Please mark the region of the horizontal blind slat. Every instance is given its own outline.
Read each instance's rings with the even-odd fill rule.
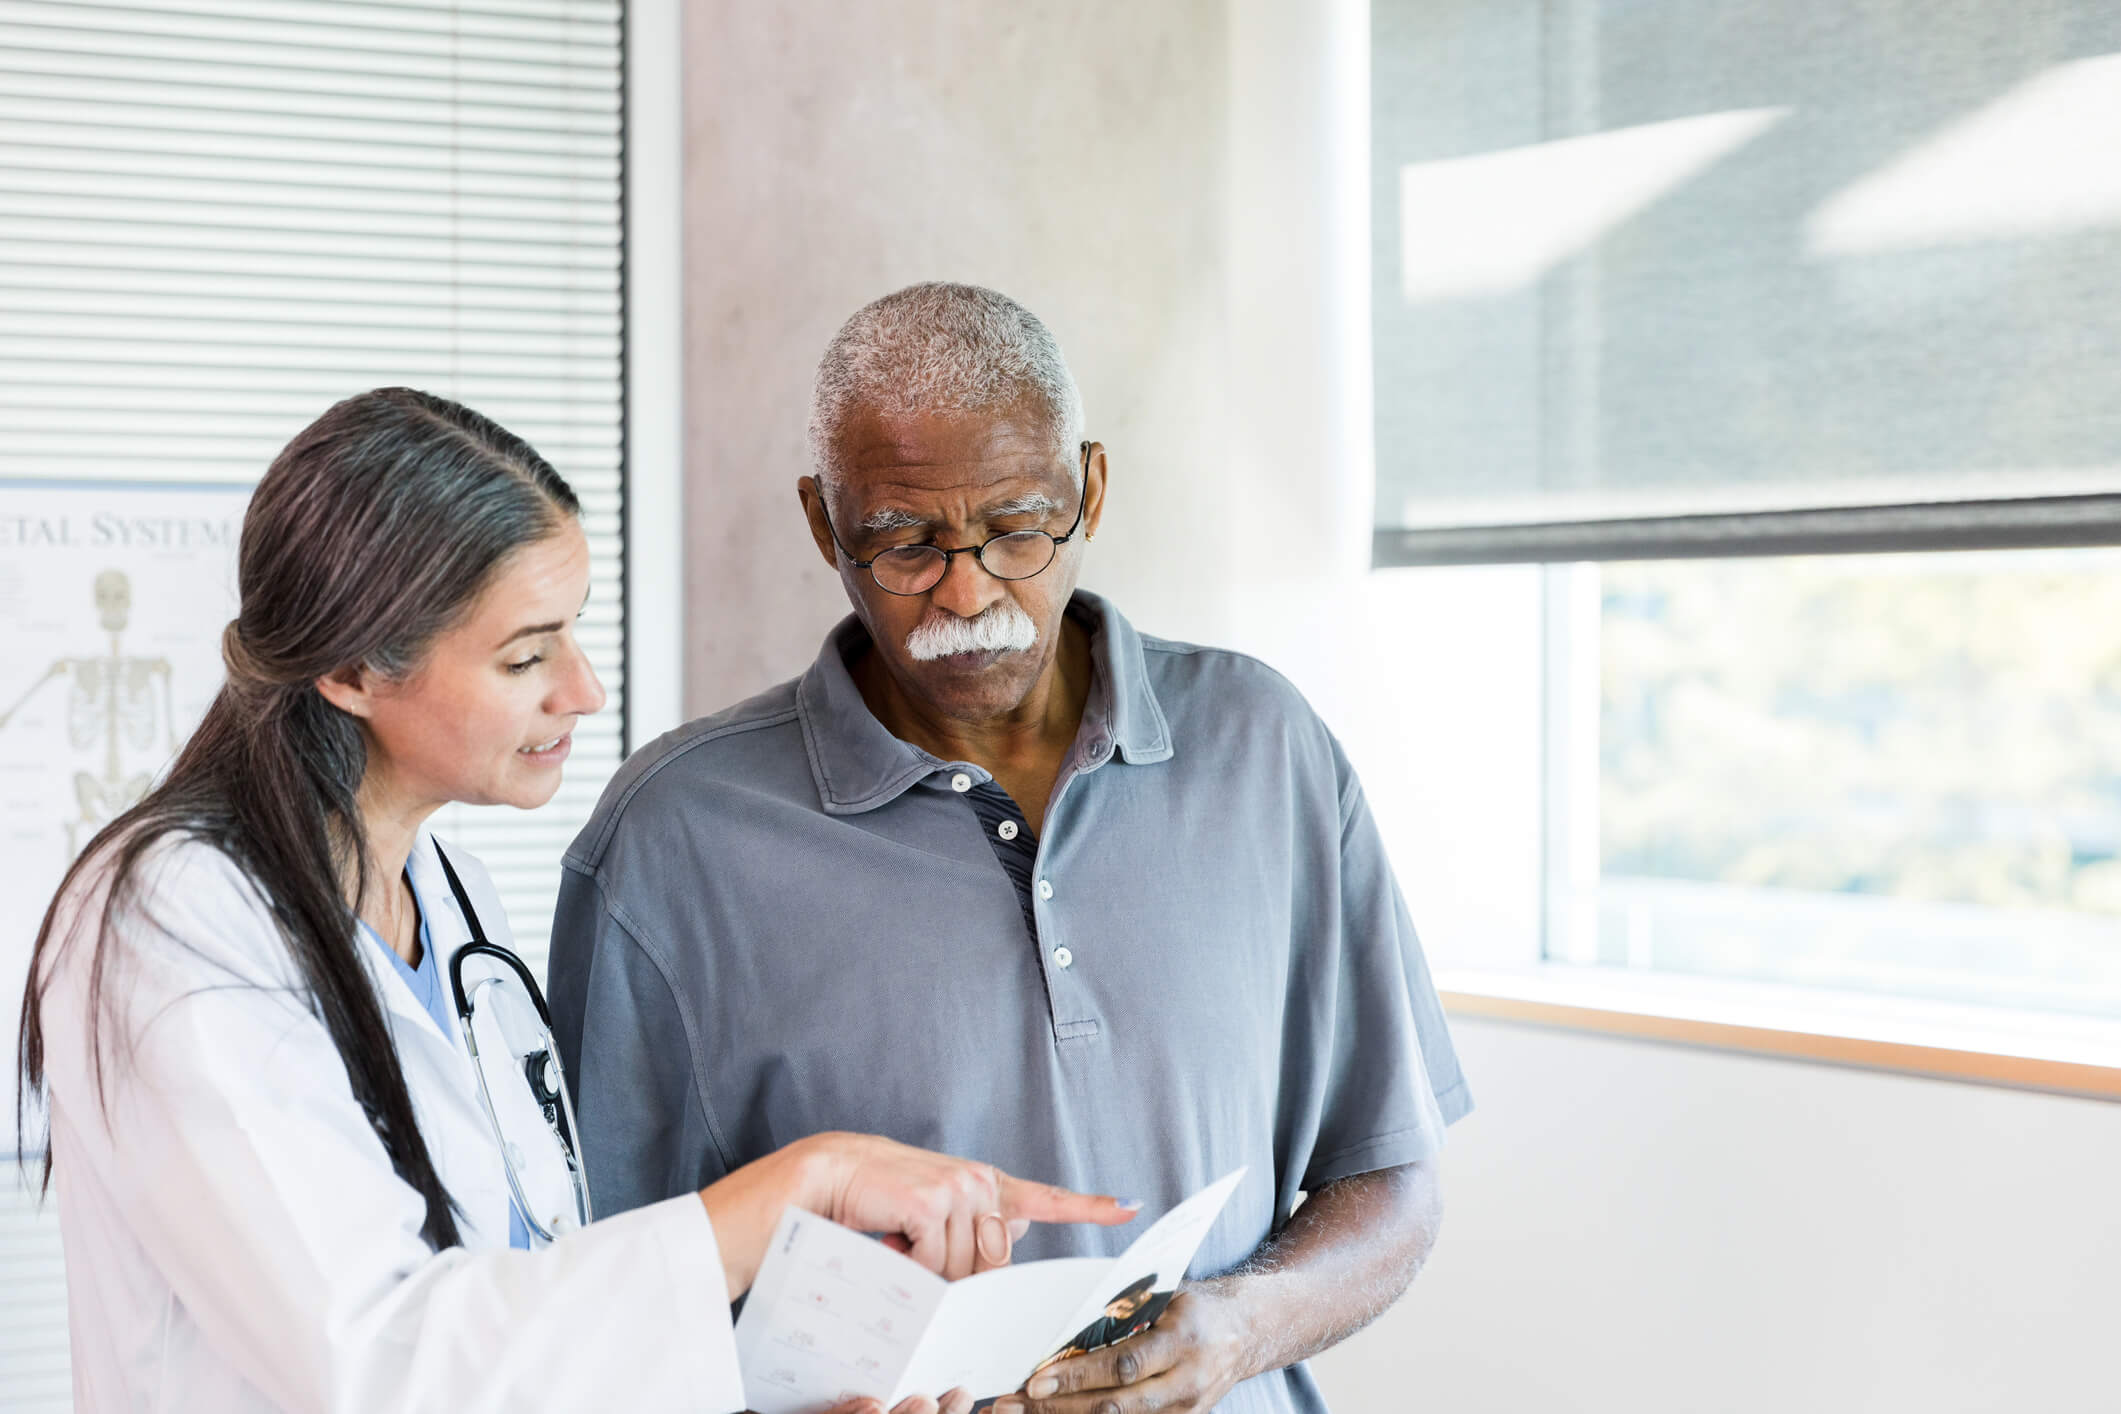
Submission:
[[[161,390],[240,390],[252,386],[268,392],[295,392],[332,401],[349,393],[384,385],[375,381],[377,370],[291,369],[279,365],[257,366],[152,363],[70,364],[53,360],[15,358],[0,348],[0,379],[30,386],[60,383],[113,388],[147,388]],[[489,377],[476,372],[460,373],[454,382],[464,400],[502,405],[535,407],[550,402],[607,408],[616,394],[586,389],[579,380],[541,376]]]
[[[615,46],[609,52],[584,48],[600,28],[606,38],[615,39],[613,20],[577,19],[572,35],[537,34],[533,28],[464,27],[461,15],[437,14],[432,18],[447,22],[431,27],[404,23],[418,11],[401,12],[390,25],[335,22],[324,6],[309,6],[306,19],[253,16],[237,19],[199,11],[138,5],[111,6],[74,0],[0,0],[0,30],[43,30],[82,50],[94,50],[101,44],[126,43],[193,47],[210,45],[262,54],[324,50],[353,61],[355,56],[390,59],[460,52],[487,61],[516,62],[542,69],[600,68],[616,63]]]
[[[619,118],[615,107],[596,111],[440,100],[411,93],[331,91],[296,86],[276,87],[209,81],[175,82],[169,76],[151,77],[147,65],[128,73],[118,64],[105,73],[92,65],[77,65],[72,73],[49,72],[16,64],[0,49],[0,95],[20,97],[109,98],[140,108],[195,109],[224,114],[263,114],[300,119],[329,119],[430,125],[439,135],[522,133],[565,146],[615,143]]]
[[[288,436],[314,415],[316,410],[306,401],[293,401],[279,412],[260,412],[252,404],[221,411],[181,407],[148,409],[98,403],[83,390],[68,400],[14,401],[0,394],[0,430],[24,432],[79,433],[84,408],[99,407],[98,426],[106,436],[138,432],[153,435]],[[616,454],[622,433],[616,418],[570,424],[542,419],[516,428],[527,438],[534,426],[544,435],[536,441],[579,451],[598,450]]]
[[[359,301],[316,298],[265,298],[232,294],[193,296],[167,294],[137,287],[85,289],[42,281],[26,288],[0,273],[0,305],[24,317],[120,320],[167,329],[186,323],[225,329],[277,329],[287,326],[416,331],[415,338],[437,331],[479,335],[537,335],[566,340],[615,337],[619,327],[617,310],[606,300],[594,308],[486,307],[471,310],[433,300]]]
[[[257,318],[255,310],[234,309],[221,316],[152,308],[140,313],[113,313],[60,301],[0,314],[0,339],[46,337],[125,339],[262,346],[291,342],[314,343],[314,331],[328,327],[341,348],[399,348],[413,354],[448,348],[477,354],[519,352],[531,333],[542,351],[567,358],[617,358],[618,326],[610,316],[514,321],[502,328],[489,321],[467,319],[454,327],[438,321],[433,311],[398,325],[362,314],[334,320],[325,310],[318,319],[304,319],[301,306],[288,310],[281,318]]]
[[[233,317],[217,320],[171,316],[140,318],[66,310],[0,315],[0,347],[10,341],[65,340],[133,341],[244,348],[313,347],[319,328],[330,328],[336,354],[352,350],[389,350],[415,358],[456,355],[468,360],[482,356],[601,361],[618,357],[617,329],[599,320],[602,327],[563,327],[547,330],[536,351],[525,353],[523,330],[486,331],[474,328],[394,327],[364,323],[322,324],[290,319],[270,322]]]
[[[385,29],[402,34],[454,33],[548,39],[578,45],[615,45],[622,0],[405,0],[7,0],[10,4],[47,10],[57,7],[69,15],[91,13],[124,19],[142,16],[167,16],[203,23],[225,20],[272,23],[340,25],[355,29]]]
[[[371,281],[269,277],[252,272],[163,270],[0,261],[0,290],[9,291],[5,304],[33,309],[32,298],[50,299],[52,308],[67,299],[126,298],[131,309],[144,307],[131,297],[180,302],[197,299],[232,309],[299,307],[325,309],[338,305],[393,312],[393,317],[415,318],[415,311],[432,310],[445,300],[466,320],[618,318],[620,305],[617,289],[507,287],[451,280],[449,271],[404,270],[397,279]]]
[[[167,267],[187,260],[208,269],[234,273],[254,259],[281,273],[335,268],[386,277],[409,261],[451,268],[462,280],[499,285],[518,278],[594,288],[616,288],[621,263],[616,247],[551,246],[545,249],[405,238],[375,239],[356,243],[290,233],[248,233],[236,227],[181,227],[141,223],[135,225],[56,223],[32,231],[27,223],[0,219],[0,245],[42,246],[56,255],[73,246],[76,258],[89,251],[127,261],[126,252],[138,251],[144,263]]]
[[[551,71],[437,55],[429,57],[398,56],[391,62],[331,64],[333,51],[258,50],[253,53],[160,40],[151,45],[117,41],[86,45],[67,42],[87,37],[33,27],[0,25],[0,52],[7,72],[29,75],[96,78],[192,85],[209,89],[327,96],[353,100],[386,99],[444,109],[443,118],[470,106],[543,120],[617,112],[617,96],[610,75],[588,71]]]
[[[366,145],[354,154],[344,144],[261,134],[32,120],[0,114],[0,141],[16,173],[48,171],[131,178],[198,178],[291,189],[365,187],[457,192],[469,197],[605,203],[618,200],[618,162],[606,157],[561,158],[555,154],[527,154],[403,143]]]
[[[395,373],[430,378],[454,377],[460,370],[492,378],[509,376],[595,378],[606,361],[593,355],[574,356],[564,349],[519,351],[510,355],[416,350],[404,347],[366,350],[357,347],[317,348],[294,344],[230,343],[218,344],[214,359],[225,367],[298,367],[329,370],[355,376],[386,377]],[[192,363],[207,341],[172,341],[157,344],[154,340],[29,335],[0,338],[0,357],[25,359],[58,358],[93,363],[104,361],[150,363],[160,358],[176,363]]]
[[[232,253],[202,240],[188,247],[153,240],[139,231],[105,230],[93,236],[77,233],[70,239],[29,238],[8,234],[4,220],[0,220],[0,264],[32,268],[47,264],[77,266],[85,257],[101,260],[116,268],[195,273],[227,277],[253,273],[268,277],[393,281],[408,279],[408,265],[388,255],[357,255],[344,252],[247,249]],[[618,262],[561,266],[530,263],[489,261],[441,268],[437,273],[442,283],[506,289],[521,283],[552,291],[579,290],[615,294],[619,286]]]
[[[510,239],[510,232],[443,220],[418,223],[320,217],[305,220],[294,210],[276,211],[277,221],[261,220],[256,212],[146,201],[126,212],[94,204],[15,199],[0,217],[0,239],[71,241],[118,244],[149,243],[233,251],[453,263],[457,265],[550,266],[588,270],[615,270],[619,263],[616,229],[564,239]]]
[[[367,62],[332,64],[333,58],[354,59],[361,50],[189,42],[172,37],[105,34],[0,23],[0,42],[10,49],[9,68],[26,73],[84,73],[113,78],[150,69],[162,80],[229,86],[298,89],[306,79],[315,92],[368,96],[375,94],[453,103],[474,101],[496,106],[536,107],[546,103],[580,112],[610,112],[610,76],[590,68],[570,68],[435,47],[362,56]]]
[[[370,153],[393,147],[438,154],[470,170],[538,171],[549,166],[562,173],[588,169],[574,164],[599,164],[595,170],[612,170],[620,158],[617,129],[600,124],[591,130],[575,131],[481,124],[465,113],[449,124],[407,120],[399,111],[296,114],[263,105],[237,106],[215,102],[192,91],[158,95],[144,85],[47,82],[0,73],[0,117],[66,124],[73,128],[130,134],[152,129],[213,140],[246,143],[269,139],[341,145],[341,164],[364,164]]]
[[[584,211],[584,200],[616,200],[617,183],[600,183],[601,193],[562,189],[539,196],[479,194],[452,185],[455,174],[439,167],[423,184],[395,181],[380,173],[365,180],[322,181],[315,172],[290,166],[284,170],[252,171],[229,180],[223,173],[241,173],[239,165],[217,160],[209,170],[189,175],[172,172],[167,161],[119,169],[109,165],[43,158],[15,147],[0,172],[0,191],[14,210],[24,197],[93,210],[118,202],[229,210],[237,212],[378,211],[398,216],[516,223],[562,230],[608,230],[615,224],[604,213]],[[122,177],[115,197],[112,177]]]

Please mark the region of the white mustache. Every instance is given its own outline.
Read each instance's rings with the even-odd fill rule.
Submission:
[[[1024,652],[1037,644],[1039,631],[1030,616],[1011,600],[1003,599],[971,619],[945,614],[922,621],[907,637],[906,648],[916,661],[929,661],[956,654],[1003,651]]]

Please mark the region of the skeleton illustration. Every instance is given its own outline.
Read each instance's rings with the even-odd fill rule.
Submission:
[[[69,857],[76,853],[85,839],[143,797],[153,781],[153,769],[125,774],[124,749],[140,752],[154,748],[158,710],[167,754],[177,751],[170,666],[166,659],[125,656],[121,639],[129,620],[132,596],[129,578],[113,568],[100,573],[94,581],[94,595],[101,626],[109,634],[109,656],[60,658],[0,716],[0,729],[47,684],[64,675],[72,678],[67,707],[67,733],[73,750],[86,753],[103,746],[102,774],[78,771],[73,778],[81,817],[67,823]]]

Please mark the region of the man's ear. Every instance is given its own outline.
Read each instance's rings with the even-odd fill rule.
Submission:
[[[1093,538],[1099,527],[1107,489],[1108,461],[1105,450],[1100,442],[1089,442],[1087,447],[1084,489],[1085,502],[1084,517],[1085,540]]]
[[[356,718],[367,719],[372,715],[374,698],[374,683],[369,672],[359,667],[347,667],[316,679],[314,685],[319,694],[334,706]]]
[[[815,544],[827,564],[837,570],[838,559],[821,487],[814,476],[800,477],[797,485],[798,495]]]

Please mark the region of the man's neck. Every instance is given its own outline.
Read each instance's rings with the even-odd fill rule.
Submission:
[[[937,715],[903,692],[876,652],[866,653],[851,666],[851,673],[873,715],[896,736],[944,760],[961,760],[984,766],[1025,809],[1035,831],[1042,820],[1045,803],[1078,732],[1093,678],[1090,636],[1082,626],[1064,615],[1053,660],[1021,703],[1009,713],[976,722]]]

